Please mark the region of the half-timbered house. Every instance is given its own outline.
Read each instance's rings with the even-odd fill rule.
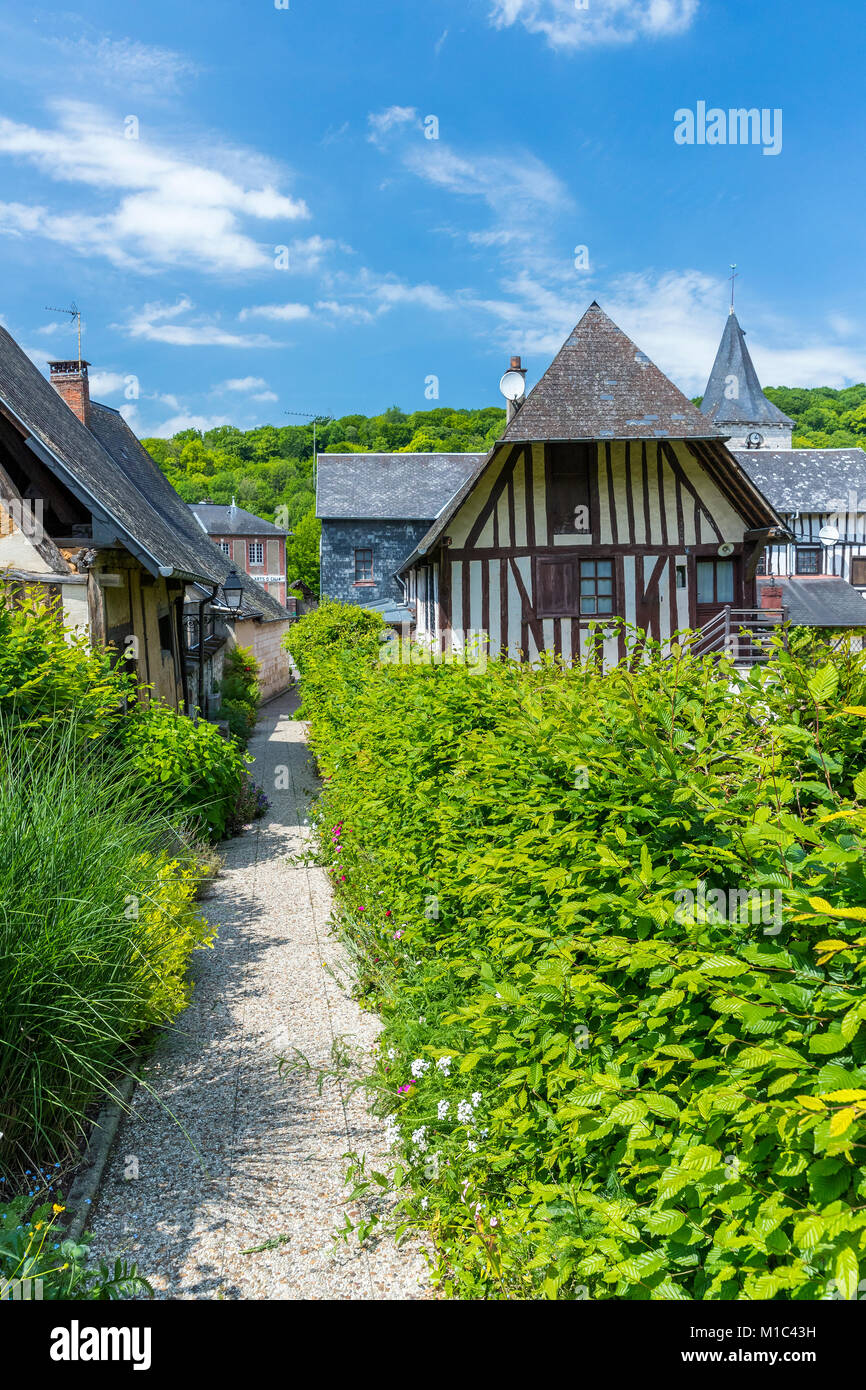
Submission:
[[[8,333],[0,326],[0,577],[4,602],[24,601],[34,587],[52,600],[59,622],[99,646],[110,646],[138,677],[143,699],[151,694],[175,707],[207,711],[218,632],[228,644],[251,645],[262,664],[262,683],[269,695],[289,685],[290,668],[279,642],[289,627],[290,612],[244,573],[238,575],[242,590],[239,609],[227,608],[221,589],[232,568],[230,559],[211,541],[117,410],[91,400],[87,361],[53,361],[48,381]]]
[[[727,448],[722,434],[593,302],[547,370],[510,419],[501,439],[478,465],[400,567],[410,603],[424,603],[429,634],[446,651],[483,632],[489,640],[489,651],[534,660],[544,649],[568,660],[583,659],[602,642],[605,662],[612,663],[624,656],[624,637],[609,620],[621,617],[663,643],[677,630],[716,627],[726,608],[735,614],[756,609],[755,574],[766,543],[784,533],[778,515]]]

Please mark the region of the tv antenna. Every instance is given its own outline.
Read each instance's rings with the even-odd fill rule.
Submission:
[[[312,421],[313,427],[313,453],[312,457],[313,465],[313,482],[315,487],[317,466],[317,426],[320,421],[325,422],[331,419],[329,415],[319,412],[285,410],[283,413],[287,415],[291,415],[304,418]]]
[[[73,300],[70,308],[50,306],[44,306],[47,312],[63,313],[71,316],[71,320],[77,320],[78,346],[78,358],[79,370],[81,367],[82,358],[81,347],[81,311]]]

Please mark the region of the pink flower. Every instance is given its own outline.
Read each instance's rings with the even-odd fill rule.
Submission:
[[[398,931],[394,933],[394,939],[397,940],[401,939],[403,935],[402,931],[398,930]]]

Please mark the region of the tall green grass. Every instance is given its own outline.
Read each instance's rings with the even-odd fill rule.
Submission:
[[[14,1188],[27,1170],[72,1154],[84,1128],[86,1109],[106,1092],[112,1094],[131,1062],[136,1042],[150,1026],[170,1020],[187,1002],[186,968],[190,950],[209,941],[207,926],[193,909],[197,870],[178,836],[122,750],[83,738],[74,721],[37,733],[0,718],[0,1175]]]

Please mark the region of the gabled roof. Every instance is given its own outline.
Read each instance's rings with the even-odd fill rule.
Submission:
[[[221,505],[210,503],[188,504],[196,519],[208,535],[225,536],[272,536],[284,538],[290,533],[236,505]]]
[[[211,587],[226,577],[230,567],[227,558],[204,534],[185,505],[117,411],[91,402],[90,429],[85,426],[4,328],[0,327],[0,402],[18,426],[29,448],[153,575],[161,569],[182,579],[208,581]],[[286,617],[284,609],[253,582],[249,581],[249,610],[265,618]]]
[[[761,449],[732,451],[741,466],[778,512],[789,515],[795,512],[822,514],[838,511],[866,510],[866,451],[856,447],[847,449],[793,449],[783,450]],[[860,502],[859,508],[851,506],[850,500],[852,493]]]
[[[720,427],[732,425],[770,425],[792,427],[794,422],[788,417],[764,395],[741,329],[735,313],[730,311],[701,405],[701,413]],[[736,381],[736,397],[729,399],[731,377]]]
[[[390,453],[319,454],[317,464],[317,516],[324,520],[350,519],[432,521],[487,456],[476,453]]]
[[[760,581],[759,586],[770,583],[782,588],[782,604],[788,611],[789,622],[794,626],[866,628],[866,600],[843,578],[827,576],[817,576],[806,578],[774,578]]]
[[[690,438],[719,438],[719,432],[606,314],[594,300],[537,384],[533,388],[503,434],[504,441],[567,441],[617,439]]]
[[[233,567],[230,559],[204,532],[193,515],[119,413],[109,407],[91,401],[90,412],[90,430],[132,483],[145,495],[151,507],[171,529],[177,551],[192,557],[197,569],[197,577],[209,580],[211,586],[224,580]],[[244,591],[240,616],[260,617],[265,620],[285,619],[288,611],[248,575],[238,571]]]

